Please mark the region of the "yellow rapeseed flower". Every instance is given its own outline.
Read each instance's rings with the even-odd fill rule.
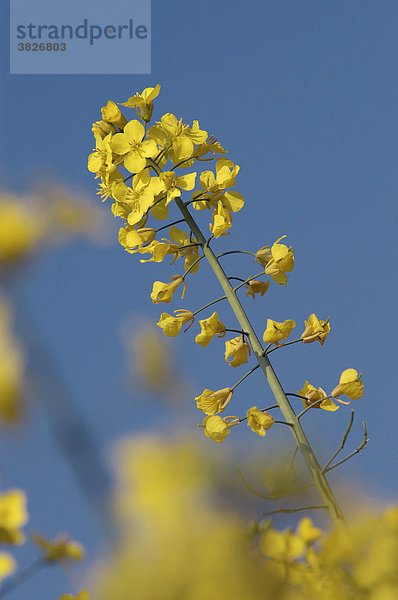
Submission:
[[[287,281],[287,277],[286,273],[291,271],[294,267],[294,257],[292,248],[280,243],[280,240],[286,237],[286,235],[284,235],[275,242],[272,247],[266,246],[260,249],[256,254],[256,259],[265,269],[265,273],[271,276],[272,279],[277,283],[281,285],[286,285]]]
[[[157,144],[152,140],[144,140],[145,130],[142,124],[136,120],[131,120],[124,127],[123,133],[118,133],[114,135],[110,141],[111,149],[118,154],[124,156],[123,163],[126,169],[132,173],[137,173],[144,169],[146,165],[146,158],[153,157],[157,154]]]
[[[220,338],[225,335],[226,329],[224,324],[219,320],[217,312],[214,312],[208,319],[198,320],[201,327],[201,333],[196,336],[195,342],[203,347],[207,346],[216,334]]]
[[[330,331],[330,327],[329,322],[330,317],[325,321],[319,320],[314,313],[309,316],[308,321],[305,321],[305,329],[301,336],[303,343],[310,343],[315,341],[319,341],[321,345],[323,345]]]
[[[275,422],[273,417],[269,413],[264,411],[260,411],[255,405],[247,411],[248,426],[256,433],[261,436],[265,436],[267,430],[269,430]]]
[[[246,283],[246,296],[250,296],[254,299],[256,294],[261,294],[263,297],[265,293],[268,289],[270,284],[269,280],[265,282],[256,280],[251,280],[250,282]]]
[[[218,415],[211,415],[204,418],[203,424],[205,428],[204,434],[213,441],[217,443],[223,442],[230,432],[230,428],[235,425],[240,421],[235,417],[229,417],[223,418]]]
[[[108,101],[107,105],[101,109],[102,116],[103,120],[115,126],[120,129],[123,129],[127,122],[127,120],[121,112],[116,103],[112,101]]]
[[[296,324],[294,320],[287,320],[282,323],[275,321],[271,319],[267,319],[267,327],[263,335],[263,341],[266,343],[275,343],[277,344],[283,340],[286,340],[292,331]]]
[[[179,309],[173,312],[178,316],[173,316],[166,313],[162,313],[160,318],[157,324],[163,331],[166,336],[171,337],[176,337],[180,332],[183,325],[190,322],[189,329],[194,319],[194,315],[190,310]]]
[[[225,360],[234,368],[248,362],[248,357],[252,353],[249,344],[245,341],[244,336],[238,336],[232,339],[225,342]]]
[[[233,393],[233,389],[229,387],[213,392],[212,390],[206,389],[203,391],[201,395],[195,398],[197,404],[197,408],[203,412],[208,415],[214,415],[224,410],[230,401],[232,397]]]
[[[315,408],[321,408],[328,411],[332,412],[336,411],[339,407],[329,398],[325,391],[321,388],[316,388],[311,384],[307,380],[302,389],[298,390],[298,394],[306,398],[302,400],[304,407],[310,406],[319,400],[326,398],[322,402],[318,402],[315,406]]]
[[[145,88],[141,94],[137,92],[134,96],[130,97],[127,101],[120,104],[123,106],[130,107],[134,107],[136,111],[138,116],[142,118],[142,121],[149,122],[151,118],[153,110],[153,101],[159,94],[160,90],[160,86],[158,83],[155,87],[151,87]]]
[[[343,371],[341,375],[339,385],[332,391],[331,395],[336,398],[342,394],[346,395],[346,396],[352,400],[356,400],[360,398],[363,394],[363,383],[361,380],[361,374],[358,375],[357,370],[350,368]],[[341,400],[338,401],[342,402]]]
[[[169,303],[172,299],[172,297],[178,286],[183,283],[183,293],[181,299],[185,297],[186,286],[185,281],[180,275],[176,275],[171,278],[171,283],[165,283],[157,281],[154,282],[152,292],[150,296],[154,304],[161,303]]]

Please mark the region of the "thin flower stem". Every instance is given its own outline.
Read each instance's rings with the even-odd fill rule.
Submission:
[[[0,598],[5,597],[9,593],[13,591],[22,584],[30,579],[44,568],[55,564],[44,560],[42,557],[34,562],[29,566],[15,575],[12,579],[2,584],[0,592]]]
[[[241,330],[236,329],[232,329],[226,328],[225,331],[227,332],[231,332],[241,334],[243,336],[245,336],[247,333]]]
[[[351,410],[351,414],[349,423],[346,430],[344,434],[341,442],[338,448],[323,468],[321,472],[327,472],[328,468],[335,459],[339,453],[343,450],[344,446],[353,424],[354,418],[354,410]]]
[[[297,445],[294,451],[293,456],[290,462],[290,468],[293,468],[293,466],[297,453],[299,449],[299,448]]]
[[[332,396],[327,396],[323,398],[321,398],[313,402],[297,415],[297,419],[299,419],[300,420],[303,415],[309,410],[313,408],[324,401],[325,400],[332,398]],[[305,399],[308,400],[308,398]]]
[[[304,485],[294,489],[295,490],[290,490],[286,493],[276,494],[269,494],[265,495],[258,492],[248,484],[239,468],[236,467],[238,474],[246,488],[255,495],[264,499],[274,501],[292,494],[293,493],[299,492],[305,489],[314,485],[313,482]]]
[[[234,386],[230,389],[234,390],[239,385],[251,374],[256,370],[258,369],[260,365],[257,365],[254,367],[245,374],[242,378],[238,380],[238,382],[234,384]]]
[[[192,156],[190,157],[182,160],[171,168],[170,171],[174,171],[175,169],[179,167],[186,162],[191,161],[189,160],[194,160],[194,157]]]
[[[245,284],[258,277],[265,274],[264,270],[263,272],[262,270],[261,272],[255,275],[250,277],[245,280],[240,284],[234,288],[232,288],[233,290],[233,292],[235,292],[245,285]]]
[[[364,437],[362,442],[353,452],[343,459],[337,463],[327,468],[325,472],[328,472],[342,464],[347,461],[362,450],[366,445],[369,441],[367,431],[366,424],[367,423],[363,422],[364,432]]]
[[[230,280],[236,280],[244,283],[247,282],[243,279],[238,277],[233,277],[231,276],[227,278]]]
[[[276,350],[280,348],[283,348],[290,345],[294,344],[298,342],[302,342],[302,338],[299,338],[299,339],[282,344],[279,345],[272,349],[266,352],[269,354]]]
[[[292,393],[286,393],[286,396],[290,397],[290,396],[299,398],[303,400],[307,400],[309,399],[304,396],[302,396],[298,394]]]
[[[318,461],[301,425],[299,420],[289,402],[273,368],[267,356],[263,354],[263,348],[250,322],[238,297],[222,267],[211,248],[206,243],[206,239],[198,225],[181,198],[175,198],[175,203],[186,220],[188,225],[201,245],[206,256],[229,302],[242,329],[248,333],[247,337],[260,366],[265,376],[286,421],[291,424],[291,430],[305,462],[312,476],[314,482],[320,494],[328,509],[331,518],[335,521],[342,521],[344,517]],[[162,171],[156,163],[152,163],[158,174]]]
[[[185,219],[180,219],[173,222],[163,226],[155,230],[155,233],[157,233],[162,230],[172,226],[180,223],[185,222]]]
[[[218,259],[228,255],[240,253],[238,254],[247,254],[252,256],[256,256],[255,253],[254,253],[247,251],[235,250],[231,250],[233,251],[228,251],[220,254],[215,257]]]
[[[264,513],[261,513],[261,516],[268,516],[279,513],[292,513],[316,509],[328,509],[328,505],[312,505],[314,506],[301,507],[293,509],[285,509],[283,508]]]
[[[182,276],[183,281],[185,278],[195,266],[201,260],[205,257],[204,253],[203,255],[197,258],[184,273]]]
[[[225,299],[227,299],[227,296],[225,295],[218,298],[205,305],[193,313],[194,317],[195,316],[200,312],[211,306],[216,303]]]
[[[279,408],[279,404],[275,404],[268,407],[264,408],[266,409],[261,409],[260,412],[267,412],[267,411],[275,408]],[[239,423],[243,422],[243,421],[248,419],[248,417],[246,416],[239,419],[238,420]],[[276,420],[275,422],[277,422]]]

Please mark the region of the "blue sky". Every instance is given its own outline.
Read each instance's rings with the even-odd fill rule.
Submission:
[[[312,311],[322,318],[331,317],[332,331],[324,347],[298,345],[274,353],[275,367],[286,389],[295,392],[306,380],[327,389],[334,387],[342,370],[351,366],[363,373],[366,394],[355,403],[356,419],[350,448],[361,440],[361,420],[366,420],[371,441],[366,452],[332,474],[331,482],[357,482],[360,490],[388,501],[397,497],[396,426],[398,411],[394,388],[396,361],[395,343],[397,194],[398,8],[395,1],[318,2],[314,1],[189,2],[152,2],[152,76],[29,76],[9,75],[7,2],[1,3],[0,176],[3,188],[25,192],[38,176],[50,176],[91,196],[96,203],[96,183],[85,167],[93,145],[91,126],[108,100],[123,101],[144,87],[158,83],[163,87],[155,106],[154,119],[169,111],[189,123],[195,118],[229,150],[229,157],[242,167],[236,188],[245,196],[245,208],[235,219],[231,236],[215,243],[215,248],[255,250],[285,234],[295,251],[296,266],[285,289],[274,284],[264,298],[245,302],[260,335],[268,317],[281,321],[292,317],[300,326]],[[180,272],[177,266],[140,264],[136,256],[127,255],[116,242],[117,223],[105,205],[115,241],[99,247],[83,243],[57,248],[36,262],[18,286],[19,297],[54,357],[77,403],[105,454],[118,435],[152,429],[169,432],[180,430],[177,419],[137,389],[127,389],[121,333],[127,317],[156,319],[162,310],[148,300],[153,281]],[[28,490],[32,527],[50,535],[64,528],[95,550],[101,537],[66,463],[61,459],[43,413],[32,409],[32,422],[20,434],[0,440],[2,489],[19,485]],[[218,389],[236,381],[245,369],[233,371],[223,360],[224,341],[214,341],[207,351],[194,345],[192,329],[174,342],[179,367],[189,380],[194,396],[205,388]],[[327,459],[339,442],[350,412],[343,407],[337,414],[307,414],[306,427],[321,456]],[[9,598],[51,598],[69,590],[59,573],[44,573]],[[186,300],[172,307],[199,307],[220,294],[206,267],[191,280]],[[266,405],[269,395],[258,372],[241,387],[234,409],[243,413],[251,404]],[[268,456],[267,440],[255,439],[244,428],[236,435],[238,448],[249,456]],[[255,274],[257,267],[245,258],[224,259],[231,275]],[[201,437],[194,425],[198,416],[190,396],[181,423],[190,422],[193,436]],[[21,553],[21,564],[30,557]]]

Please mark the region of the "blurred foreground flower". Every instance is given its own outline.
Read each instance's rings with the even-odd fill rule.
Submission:
[[[10,268],[31,258],[39,249],[48,244],[57,244],[77,236],[87,237],[98,242],[104,238],[104,220],[100,210],[96,205],[92,205],[78,194],[74,194],[65,188],[54,184],[42,186],[25,196],[20,196],[0,190],[0,268]]]
[[[23,383],[25,367],[24,360],[21,348],[18,342],[15,338],[11,330],[11,318],[10,309],[6,301],[0,297],[0,423],[10,423],[14,422],[19,418],[23,393]]]
[[[121,537],[118,547],[94,569],[92,574],[93,596],[96,600],[125,600],[131,597],[148,600],[255,600],[395,600],[398,596],[398,572],[396,568],[398,552],[398,508],[388,510],[384,515],[362,517],[350,525],[341,524],[328,533],[323,533],[308,516],[300,520],[295,529],[277,530],[268,518],[248,529],[239,515],[223,508],[216,510],[211,482],[206,475],[208,467],[202,451],[187,441],[170,441],[146,438],[137,441],[124,443],[119,452],[119,483],[115,506]]]
[[[145,390],[154,393],[164,401],[174,404],[190,393],[188,389],[188,383],[177,369],[174,354],[168,340],[164,337],[159,328],[150,323],[146,323],[141,318],[140,325],[136,323],[134,318],[123,326],[123,339],[127,354],[127,365],[131,382],[136,391],[137,383]]]

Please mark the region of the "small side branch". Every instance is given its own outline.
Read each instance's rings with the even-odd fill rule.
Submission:
[[[346,457],[340,461],[329,467],[323,471],[326,473],[339,466],[350,459],[358,453],[364,448],[365,448],[369,440],[367,431],[366,424],[367,423],[363,422],[364,434],[363,440],[359,446],[350,454]]]
[[[267,516],[279,513],[295,513],[297,512],[310,510],[317,509],[325,509],[329,508],[325,505],[312,505],[314,506],[301,507],[293,509],[277,509],[269,512],[263,513],[261,513],[261,516]]]
[[[340,452],[341,452],[345,445],[345,443],[352,427],[354,419],[354,410],[351,410],[351,415],[349,423],[343,437],[340,445],[336,451],[329,460],[321,471],[324,473],[328,470],[328,468],[332,463]]]

